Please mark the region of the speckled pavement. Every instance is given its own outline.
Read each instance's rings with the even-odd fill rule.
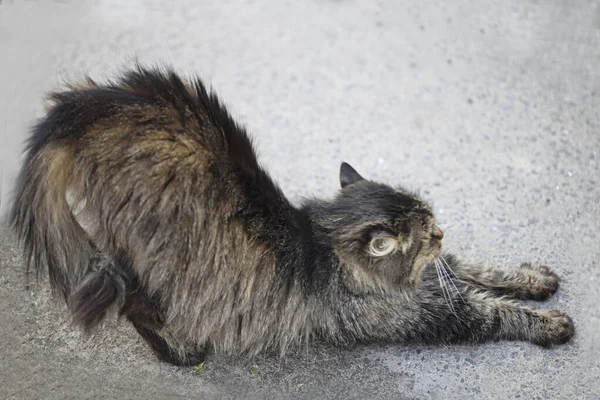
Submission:
[[[125,322],[110,321],[95,337],[88,338],[69,325],[61,305],[50,301],[46,285],[25,291],[22,260],[13,235],[2,224],[0,231],[0,399],[202,399],[219,398],[510,399],[600,399],[600,245],[600,2],[575,0],[381,1],[325,0],[287,1],[149,1],[137,0],[35,1],[3,0],[0,7],[0,209],[6,211],[27,127],[42,113],[42,93],[85,72],[100,80],[137,59],[144,63],[169,62],[183,73],[196,72],[210,83],[254,136],[263,162],[294,202],[311,195],[330,196],[337,190],[339,162],[348,161],[367,177],[415,188],[432,201],[445,234],[445,246],[466,258],[511,268],[526,260],[551,264],[564,280],[557,296],[537,307],[567,310],[575,319],[577,334],[571,343],[547,351],[526,343],[504,342],[473,346],[431,347],[376,345],[340,349],[318,344],[282,360],[266,357],[251,360],[212,355],[200,371],[159,364]]]

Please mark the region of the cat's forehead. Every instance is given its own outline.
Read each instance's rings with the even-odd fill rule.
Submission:
[[[359,200],[355,204],[361,203],[365,206],[370,207],[372,211],[379,211],[391,217],[396,216],[404,218],[410,216],[421,219],[433,218],[433,212],[431,206],[417,194],[398,187],[394,188],[384,184],[366,181],[361,183],[356,184],[346,192],[352,200]]]
[[[395,203],[402,205],[404,210],[409,210],[411,214],[422,217],[424,219],[429,219],[433,218],[433,212],[432,208],[426,201],[416,194],[407,191],[402,189],[393,189],[394,193]]]

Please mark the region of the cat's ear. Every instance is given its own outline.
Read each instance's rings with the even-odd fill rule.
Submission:
[[[357,171],[346,162],[342,162],[340,169],[340,183],[342,188],[355,183],[364,179]]]

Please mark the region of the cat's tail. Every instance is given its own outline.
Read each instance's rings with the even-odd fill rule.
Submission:
[[[28,279],[30,270],[35,270],[36,279],[47,273],[53,293],[62,295],[72,312],[75,322],[88,329],[98,324],[112,305],[124,301],[127,281],[122,264],[98,252],[90,236],[78,222],[67,199],[68,192],[82,192],[77,183],[75,168],[77,153],[69,138],[56,133],[61,129],[47,116],[33,131],[17,186],[10,218],[19,239],[23,245]]]

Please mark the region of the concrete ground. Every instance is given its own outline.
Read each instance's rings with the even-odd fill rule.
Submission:
[[[253,133],[265,165],[295,202],[308,195],[329,196],[336,191],[339,163],[345,159],[370,178],[417,188],[432,201],[446,234],[445,245],[465,257],[510,268],[527,259],[550,264],[565,279],[556,297],[538,307],[567,310],[575,319],[577,334],[571,343],[548,351],[523,342],[450,347],[362,346],[342,350],[319,344],[285,358],[234,359],[213,354],[200,372],[159,363],[126,323],[113,321],[91,339],[69,325],[62,305],[50,301],[46,284],[24,290],[23,264],[16,241],[4,224],[0,231],[0,399],[324,398],[463,399],[600,399],[600,265],[600,28],[600,3],[580,0],[375,1],[335,0],[275,1],[151,1],[139,0],[33,1],[0,1],[0,211],[6,211],[27,128],[42,112],[42,94],[66,79],[79,78],[85,71],[99,80],[134,62],[169,62],[185,73],[194,71],[212,83],[235,115]]]

